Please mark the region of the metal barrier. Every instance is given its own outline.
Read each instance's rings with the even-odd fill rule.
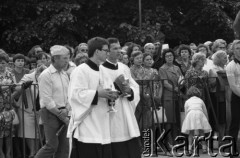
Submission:
[[[150,129],[153,131],[153,140],[154,155],[151,156],[157,155],[156,144],[156,134],[155,132],[158,127],[160,129],[160,133],[165,130],[164,124],[168,124],[168,120],[164,120],[164,113],[166,112],[166,108],[164,94],[166,94],[166,88],[164,88],[164,80],[136,80],[140,87],[140,102],[138,105],[136,110],[138,110],[138,106],[146,106],[146,100],[149,99],[148,103],[151,110],[151,117],[152,121],[146,121],[151,123]],[[202,98],[205,102],[209,115],[211,115],[214,122],[216,132],[219,131],[219,125],[218,118],[221,114],[219,112],[219,103],[217,100],[216,105],[213,105],[210,95],[209,88],[216,87],[216,92],[212,92],[216,95],[218,101],[219,97],[219,90],[221,86],[219,83],[219,77],[210,77],[205,79],[200,78],[196,78],[196,84],[200,84],[202,89],[203,95],[206,98]],[[174,92],[175,86],[172,87],[172,98],[173,114],[176,119],[175,126],[176,124],[178,134],[181,135],[181,123],[180,119],[181,115],[181,112],[184,112],[184,105],[187,98],[186,94],[187,90],[190,86],[197,86],[194,84],[188,84],[190,79],[184,79],[178,83],[178,92]],[[162,95],[159,103],[156,99],[156,94],[155,92],[156,84],[161,86],[162,90]],[[158,119],[157,114],[158,116],[157,110],[158,106],[163,107],[162,114],[162,122],[157,119],[157,123],[154,123],[154,114]],[[137,116],[136,116],[139,124],[140,130],[145,130],[141,128],[144,127],[144,120],[139,121]],[[166,154],[166,150],[161,148],[162,151]],[[143,116],[146,111],[141,111]],[[172,85],[170,80],[166,80]],[[179,114],[174,115],[174,112]],[[193,79],[195,78],[191,78],[191,80]]]
[[[164,81],[168,81],[169,83],[173,83],[169,80],[165,79],[166,80],[137,80],[138,85],[139,83],[140,89],[140,101],[138,105],[137,104],[136,114],[136,118],[137,118],[141,133],[144,129],[144,121],[150,122],[149,128],[153,131],[153,149],[154,153],[151,154],[156,155],[157,155],[157,148],[156,141],[155,141],[159,136],[165,129],[164,125],[171,120],[165,120],[164,116],[169,117],[169,112],[168,110],[166,114],[166,109],[165,103],[169,102],[171,104],[167,105],[172,107],[171,108],[167,107],[168,108],[167,110],[172,109],[173,120],[176,120],[171,124],[176,124],[176,126],[178,122],[177,115],[174,115],[174,112],[179,113],[179,108],[177,108],[175,102],[177,99],[177,93],[174,92],[175,87],[173,85],[171,91],[164,88]],[[163,117],[160,121],[158,118],[159,113],[157,112],[159,107],[163,108],[162,109],[162,114],[159,114]],[[138,115],[143,116],[141,117],[147,119],[151,119],[151,121],[147,120],[139,120]],[[140,114],[137,114],[139,108],[143,109]],[[161,148],[163,152],[167,153],[167,149]],[[159,134],[157,137],[156,132],[157,128],[159,130]],[[150,118],[149,117],[144,117],[144,115],[148,115],[150,114]]]
[[[144,112],[148,111],[148,114],[150,114],[151,123],[149,126],[153,133],[153,145],[154,151],[157,155],[157,148],[156,141],[157,137],[155,132],[158,128],[161,134],[165,129],[165,123],[166,125],[169,119],[165,120],[166,108],[165,102],[169,100],[169,98],[164,98],[165,94],[171,95],[170,103],[171,103],[173,108],[173,112],[180,114],[184,107],[184,103],[186,99],[186,93],[188,82],[188,80],[182,80],[178,86],[178,92],[174,92],[175,87],[173,86],[171,91],[167,90],[164,86],[164,81],[172,82],[166,79],[164,80],[138,80],[137,82],[140,87],[140,102],[138,106],[146,106],[141,111],[140,115],[145,115]],[[4,111],[3,108],[6,104],[9,110],[16,108],[21,112],[22,118],[25,118],[25,111],[30,105],[33,109],[35,129],[35,139],[34,148],[37,153],[38,143],[42,146],[42,137],[39,126],[39,121],[37,105],[37,101],[38,85],[33,83],[30,88],[26,89],[21,85],[1,85],[0,88],[0,133],[5,130],[4,128],[5,122],[6,124],[5,118],[2,113]],[[210,108],[213,112],[215,122],[217,127],[219,126],[217,116],[219,116],[219,112],[218,105],[216,111],[213,107],[211,99],[209,92],[210,83],[211,78],[209,78],[203,82],[204,88],[204,96],[207,96],[210,104],[208,111]],[[22,125],[23,151],[23,157],[27,156],[26,155],[25,127],[25,120],[20,118],[20,124]],[[181,129],[179,116],[172,114],[176,121],[175,124]],[[14,100],[15,96],[17,98],[22,98],[20,107],[16,106]],[[211,79],[216,80],[216,86],[217,91],[216,93],[218,97],[218,91],[220,87],[219,83],[218,78],[213,78]],[[159,120],[158,114],[158,108],[162,106],[162,120]],[[140,122],[138,119],[139,126],[144,128],[144,122],[143,118]],[[15,94],[13,90],[18,90],[21,94]],[[11,133],[11,143],[12,141],[12,137],[13,133]],[[13,123],[10,120],[11,128]],[[13,158],[13,153],[11,150],[11,155]],[[12,150],[12,142],[10,146]],[[165,149],[161,149],[166,153]],[[181,132],[177,129],[179,133]],[[137,111],[139,107],[137,107]],[[144,116],[141,117],[145,118]],[[11,118],[14,119],[14,117]]]
[[[34,128],[35,126],[34,132],[35,130],[34,137],[34,149],[36,153],[38,149],[38,145],[39,141],[42,146],[42,142],[38,140],[40,139],[41,141],[41,134],[39,126],[39,118],[37,112],[38,114],[36,107],[36,101],[38,90],[38,85],[36,84],[32,84],[30,88],[24,89],[24,85],[20,85],[13,84],[9,85],[1,85],[0,88],[0,100],[3,102],[0,102],[0,123],[0,127],[2,132],[7,132],[8,129],[4,128],[6,127],[6,123],[3,124],[2,122],[6,122],[6,118],[2,117],[1,117],[5,111],[15,110],[14,115],[9,122],[11,128],[10,130],[11,132],[9,136],[11,140],[10,149],[11,154],[10,152],[12,158],[14,157],[14,153],[13,149],[12,138],[17,138],[19,133],[19,138],[22,138],[22,156],[25,157],[26,155],[25,124],[26,115],[32,116],[33,114],[34,120]],[[15,131],[15,133],[12,132],[14,128],[14,130],[20,130],[21,127],[21,132],[19,131]],[[18,123],[16,126],[16,119],[18,119]],[[33,107],[30,110],[29,107]],[[33,111],[28,111],[31,110]]]
[[[195,77],[197,78],[185,79],[184,79],[179,83],[178,88],[179,86],[179,96],[183,98],[182,101],[180,98],[181,104],[183,106],[186,99],[186,93],[187,89],[191,86],[194,86],[199,87],[202,93],[202,98],[204,101],[206,105],[207,109],[209,115],[214,115],[211,117],[213,117],[211,121],[214,121],[215,126],[216,130],[219,130],[219,123],[217,118],[220,116],[219,104],[219,100],[220,98],[226,100],[225,95],[220,95],[223,93],[225,93],[225,91],[222,91],[222,87],[223,85],[220,84],[219,77],[209,77],[204,79]],[[193,82],[191,81],[191,84],[187,84],[189,83],[189,80],[196,80]],[[213,102],[212,98],[216,98],[217,99]],[[180,90],[185,89],[185,92],[184,92]],[[214,92],[210,91],[214,88]],[[224,86],[228,86],[226,85],[228,84],[224,85]],[[213,95],[215,96],[210,96]]]

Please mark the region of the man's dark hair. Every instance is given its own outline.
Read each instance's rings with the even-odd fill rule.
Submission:
[[[123,45],[125,46],[129,46],[128,47],[134,43],[132,42],[127,42]]]
[[[44,55],[47,60],[48,56],[47,56],[46,52],[43,51],[39,53],[36,55],[36,60],[42,60],[42,58]]]
[[[26,62],[26,59],[24,55],[23,54],[19,54],[19,53],[13,56],[13,63],[18,59],[24,59],[24,62]]]
[[[109,45],[108,41],[104,38],[100,37],[95,37],[91,39],[90,39],[87,44],[88,44],[88,53],[89,59],[91,56],[92,58],[96,50],[102,50],[102,47],[105,45]]]
[[[118,43],[120,41],[116,38],[112,37],[110,38],[107,39],[107,40],[109,44],[109,48],[110,46],[110,45],[114,43]]]

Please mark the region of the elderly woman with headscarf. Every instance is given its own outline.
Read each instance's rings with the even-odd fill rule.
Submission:
[[[76,45],[73,55],[73,59],[74,58],[78,55],[76,54],[83,53],[88,54],[88,47],[87,43],[80,43],[77,47]]]
[[[144,46],[144,53],[149,53],[153,55],[155,54],[155,45],[152,43],[146,43]]]
[[[225,98],[226,85],[225,81],[222,75],[224,75],[225,73],[225,77],[226,77],[225,67],[228,61],[228,58],[226,52],[222,50],[218,50],[212,57],[213,61],[213,65],[212,70],[211,68],[209,72],[210,92],[211,100],[212,102],[215,114],[216,114],[220,129],[216,132],[219,132],[220,140],[221,140],[224,135],[226,122],[226,96]],[[210,123],[214,130],[216,130],[215,123],[212,117],[214,115],[210,114]]]

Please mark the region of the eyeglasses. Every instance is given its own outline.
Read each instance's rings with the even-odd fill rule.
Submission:
[[[166,55],[165,58],[169,58],[174,56],[173,55]]]
[[[219,49],[224,50],[226,50],[226,47],[219,47]]]
[[[84,52],[88,52],[88,49],[81,49],[80,51]]]
[[[109,49],[101,49],[102,51],[109,52]]]

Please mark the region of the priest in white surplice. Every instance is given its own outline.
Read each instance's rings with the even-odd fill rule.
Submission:
[[[124,64],[120,62],[117,62],[121,54],[121,48],[118,39],[114,38],[108,38],[109,46],[110,51],[107,59],[100,67],[100,76],[107,76],[110,81],[114,83],[114,88],[121,91],[115,82],[118,77],[122,75],[127,79],[129,79],[129,83],[131,96],[127,97],[128,98],[123,97],[119,97],[115,102],[115,109],[118,111],[115,113],[110,113],[109,118],[110,116],[110,121],[111,141],[112,143],[117,142],[123,142],[126,144],[118,150],[116,154],[117,154],[114,158],[122,157],[127,158],[139,158],[140,154],[139,148],[140,150],[138,137],[140,136],[139,128],[134,113],[135,113],[135,109],[140,99],[139,96],[139,86],[131,76],[130,69]],[[106,79],[102,79],[107,82]]]
[[[109,51],[108,46],[108,42],[102,38],[97,37],[92,39],[88,43],[89,50],[88,54],[90,59],[85,63],[77,67],[72,73],[70,78],[69,93],[69,102],[72,108],[72,115],[70,121],[68,132],[68,136],[74,142],[69,145],[73,144],[76,146],[75,151],[76,156],[81,156],[81,158],[116,158],[120,157],[129,158],[140,158],[140,150],[137,138],[140,136],[137,123],[134,115],[135,105],[134,101],[139,98],[138,93],[139,89],[137,83],[132,83],[132,79],[128,76],[130,80],[131,94],[130,98],[118,98],[115,102],[115,107],[118,111],[115,113],[109,113],[109,107],[107,99],[116,99],[109,90],[104,89],[107,88],[115,88],[112,80],[109,75],[104,75],[105,71],[99,71],[99,65],[104,62]],[[125,74],[130,73],[126,70]]]

